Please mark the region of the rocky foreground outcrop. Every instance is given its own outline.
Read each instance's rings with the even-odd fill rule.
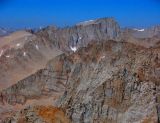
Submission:
[[[160,119],[160,47],[152,48],[147,48],[127,42],[119,42],[111,40],[112,41],[100,41],[102,42],[92,41],[87,47],[78,49],[75,53],[69,54],[63,54],[49,61],[45,68],[40,70],[36,73],[20,81],[16,84],[2,91],[0,96],[1,108],[0,113],[2,123],[79,123],[158,123]]]

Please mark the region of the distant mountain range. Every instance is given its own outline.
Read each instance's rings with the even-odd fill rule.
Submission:
[[[0,36],[5,36],[10,34],[15,31],[13,29],[1,28],[0,26]]]

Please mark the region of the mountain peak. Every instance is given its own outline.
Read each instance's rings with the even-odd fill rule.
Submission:
[[[89,20],[81,22],[75,25],[80,26],[86,26],[91,25],[104,23],[109,22],[115,22],[115,19],[113,18],[109,18],[105,17],[107,18],[101,18],[93,20]]]

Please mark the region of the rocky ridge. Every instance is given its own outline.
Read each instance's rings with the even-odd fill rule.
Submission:
[[[28,103],[31,110],[26,107],[26,111],[37,112],[34,110],[34,105],[44,105],[37,102],[31,107],[31,103],[33,99],[40,100],[43,98],[46,100],[52,98],[50,102],[46,105],[50,105],[63,109],[70,121],[74,123],[119,123],[132,123],[136,122],[143,123],[147,122],[152,123],[158,123],[159,117],[159,99],[160,95],[159,84],[160,77],[159,76],[159,57],[160,53],[159,48],[149,49],[128,43],[110,41],[103,43],[96,43],[91,44],[86,48],[82,48],[75,53],[68,56],[64,54],[57,57],[49,62],[45,69],[41,70],[29,77],[21,81],[7,89],[2,91],[1,95],[3,104],[9,104],[15,106],[19,104],[23,105]],[[29,120],[25,122],[37,122],[42,123],[38,120],[42,117],[36,114],[35,116],[38,121],[32,121],[32,117],[28,116],[24,116]],[[13,116],[10,122],[16,121],[17,123],[21,115],[21,111],[17,116]]]
[[[77,25],[69,28],[65,28],[61,29],[55,27],[51,27],[45,28],[35,33],[32,33],[32,31],[22,31],[16,32],[9,36],[5,37],[2,39],[0,39],[1,43],[0,48],[0,57],[1,67],[0,71],[1,75],[0,80],[1,89],[6,88],[12,85],[18,81],[34,73],[38,70],[44,67],[48,60],[49,60],[62,53],[63,50],[63,52],[67,52],[76,51],[78,48],[87,46],[87,44],[93,40],[101,41],[102,40],[109,40],[111,39],[116,40],[120,40],[120,28],[117,22],[110,18],[104,18],[100,19],[96,19],[94,23],[87,25]]]
[[[76,49],[87,46],[91,41],[96,40],[96,41],[111,40],[120,41],[121,39],[121,32],[120,27],[116,21],[112,18],[101,18],[88,23],[89,22],[83,22],[72,27],[59,28],[51,27],[46,28],[38,33],[40,35],[47,35],[47,37],[55,46],[60,48],[62,50],[66,51],[70,51],[73,49],[71,48],[76,48]]]
[[[51,59],[46,60],[47,65],[42,68],[37,69],[38,71],[27,76],[6,88],[3,89],[0,93],[0,122],[5,123],[60,123],[58,122],[67,123],[158,123],[160,119],[160,61],[160,49],[159,45],[154,45],[151,47],[137,42],[133,42],[129,38],[123,37],[126,33],[122,32],[116,22],[112,19],[105,18],[93,21],[85,22],[76,25],[75,27],[60,29],[53,27],[46,28],[34,34],[35,40],[28,51],[32,50],[31,54],[35,52],[36,44],[38,40],[43,47],[42,41],[47,42],[45,46],[49,44],[54,48],[58,48],[64,52],[53,56],[49,55],[47,56]],[[48,49],[48,46],[43,49],[38,49],[39,52],[47,53],[44,49]],[[158,32],[154,36],[149,38],[158,37]],[[139,37],[135,39],[141,41]],[[142,37],[146,40],[148,37]],[[42,56],[36,54],[34,56]]]
[[[122,30],[123,35],[122,38],[125,41],[133,43],[139,45],[149,48],[150,47],[156,47],[156,46],[158,47],[160,43],[160,26],[152,26],[154,27],[143,29],[132,29],[126,28]]]

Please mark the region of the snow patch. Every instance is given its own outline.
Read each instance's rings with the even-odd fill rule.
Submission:
[[[83,23],[87,23],[95,21],[93,20],[89,20],[87,21],[81,22]]]
[[[24,51],[23,56],[26,56],[26,52],[25,53]]]
[[[21,46],[20,45],[20,43],[16,44],[17,47]]]
[[[39,46],[37,45],[35,46],[37,50],[39,50]]]
[[[136,28],[133,30],[141,32],[145,31],[145,29],[136,29]]]
[[[94,20],[89,20],[87,21],[81,22],[78,24],[76,25],[81,25],[85,26],[91,24],[92,24],[96,21]]]
[[[73,46],[70,47],[73,52],[76,52],[77,50],[77,48],[75,47],[71,47]]]
[[[105,57],[106,56],[102,56],[101,59],[104,59]]]
[[[79,40],[83,39],[81,38],[83,37],[79,37]]]
[[[7,55],[6,58],[9,58],[11,56]]]

